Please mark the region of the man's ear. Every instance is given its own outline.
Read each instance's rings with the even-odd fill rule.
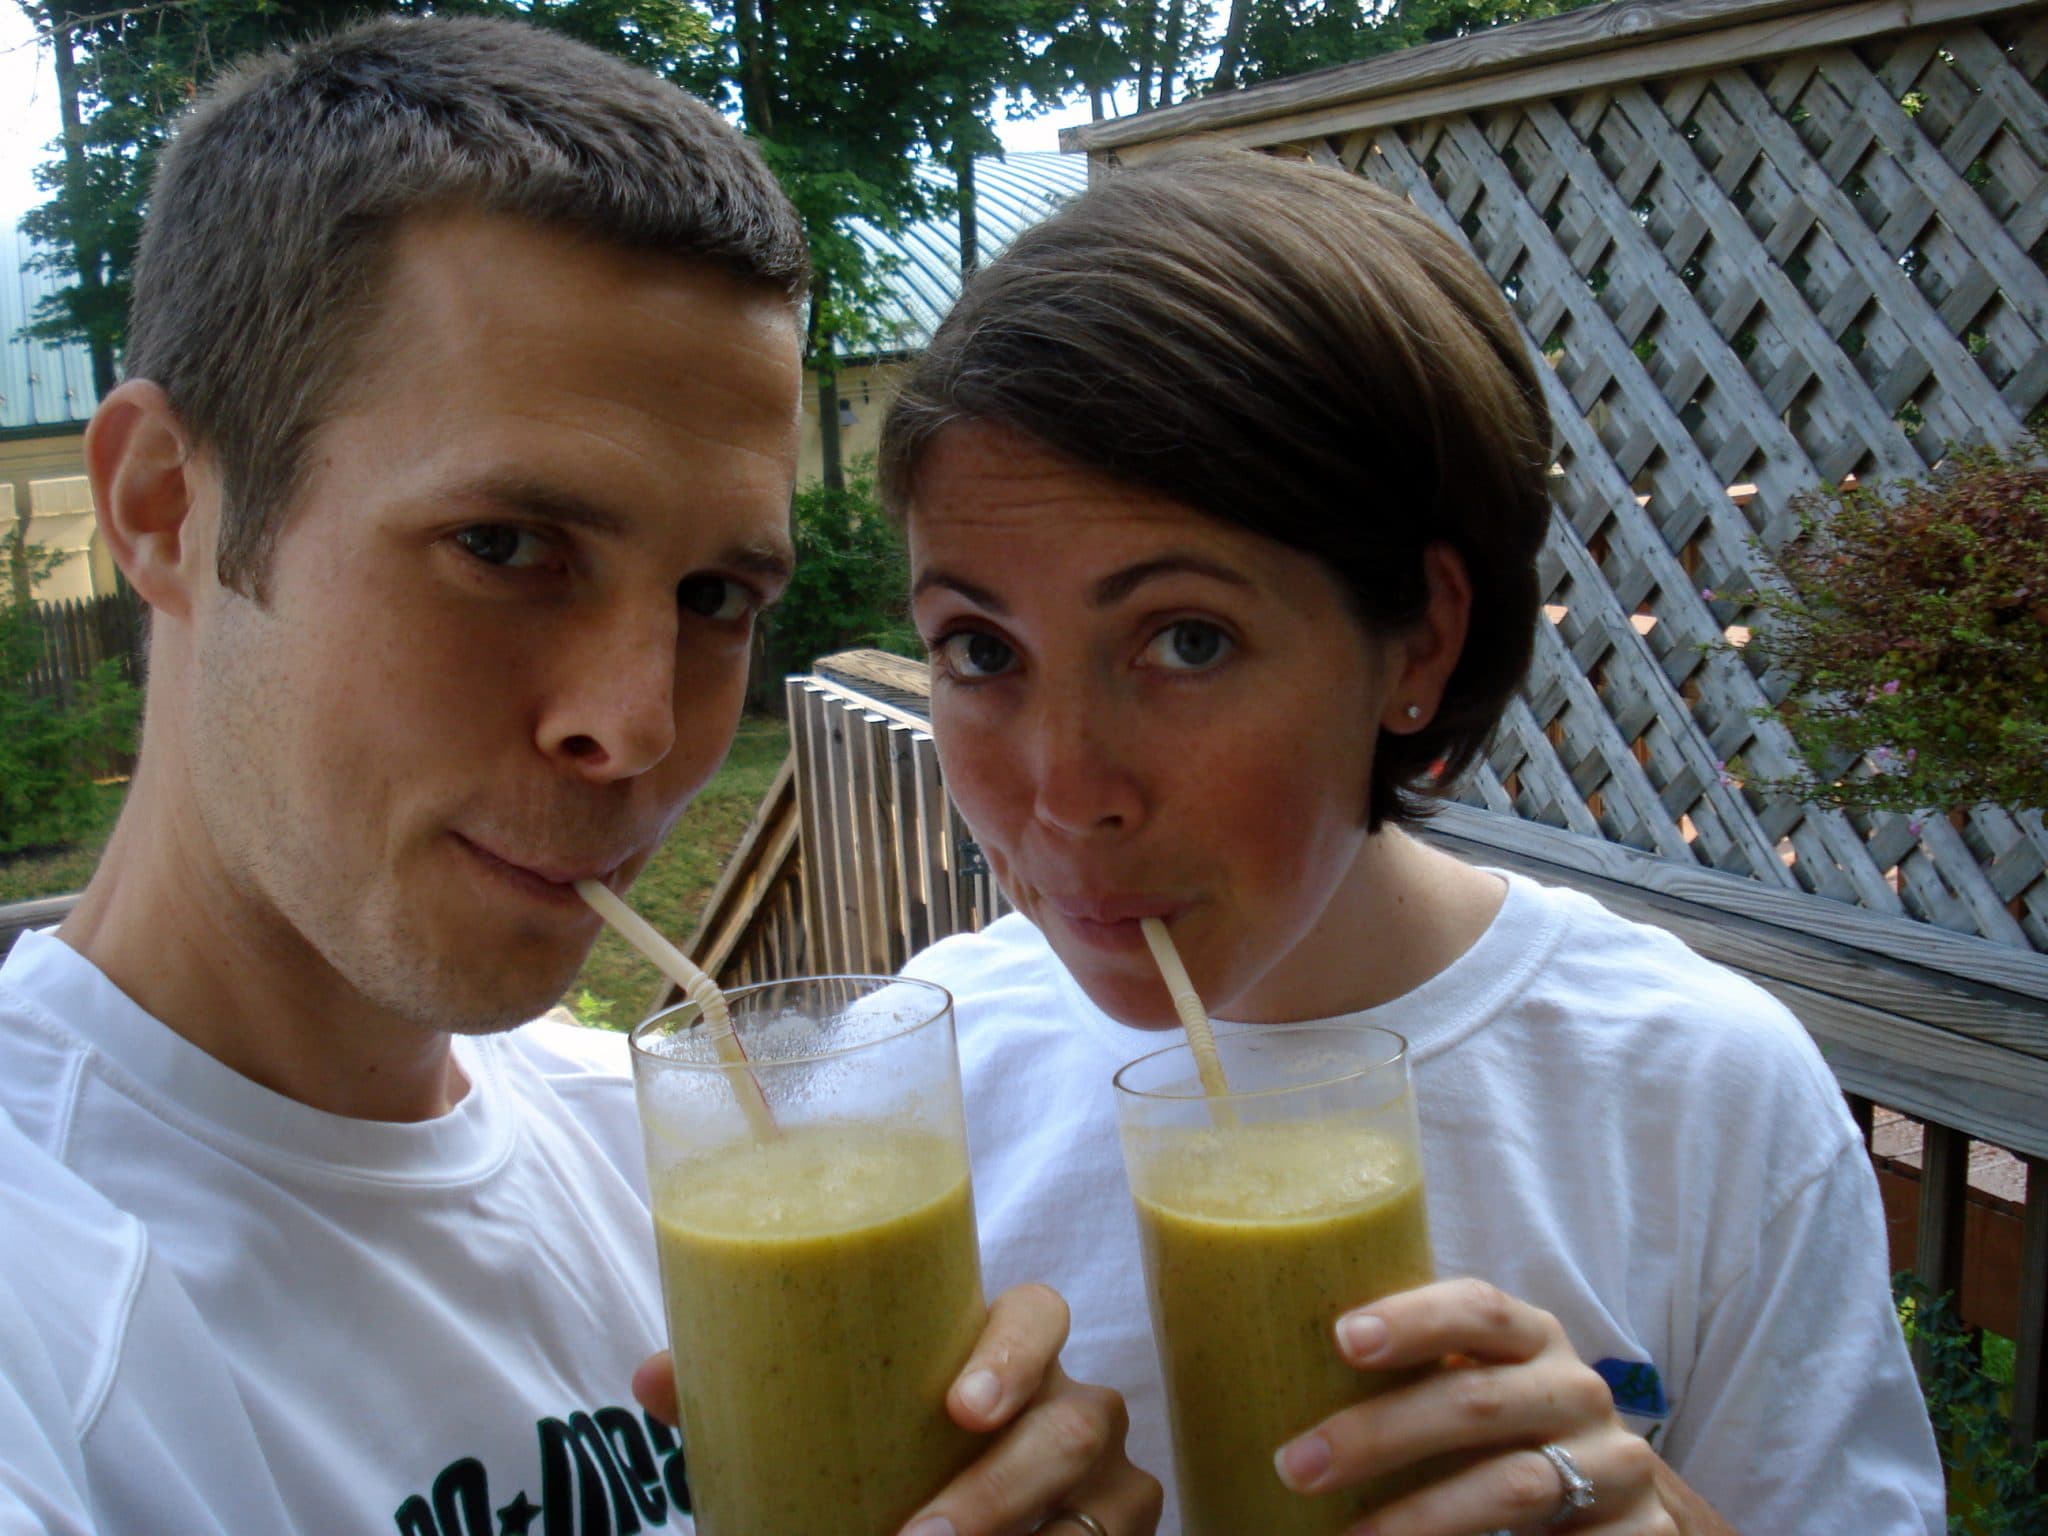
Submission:
[[[1423,560],[1429,598],[1422,618],[1402,634],[1396,654],[1397,672],[1390,685],[1381,728],[1397,734],[1409,734],[1424,728],[1438,712],[1444,690],[1463,652],[1469,630],[1472,600],[1471,580],[1463,559],[1450,544],[1439,542],[1424,549]]]
[[[99,529],[122,573],[141,598],[158,612],[175,618],[189,615],[195,580],[212,575],[198,567],[210,558],[210,544],[192,516],[206,474],[196,462],[189,435],[162,388],[149,380],[133,379],[121,383],[99,404],[85,436],[85,457]]]

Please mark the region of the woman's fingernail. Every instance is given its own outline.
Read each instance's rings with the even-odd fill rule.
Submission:
[[[978,1416],[986,1416],[995,1410],[1001,1398],[1000,1382],[994,1373],[984,1369],[974,1371],[963,1377],[958,1385],[957,1394],[962,1405]],[[951,1528],[949,1524],[945,1533],[934,1532],[931,1536],[950,1536]],[[927,1536],[922,1531],[916,1536]]]
[[[1387,1324],[1376,1315],[1364,1312],[1354,1312],[1341,1317],[1335,1326],[1340,1349],[1348,1360],[1358,1364],[1368,1363],[1384,1349],[1388,1335]]]
[[[1331,1463],[1331,1449],[1322,1437],[1312,1434],[1301,1438],[1281,1448],[1275,1455],[1276,1470],[1282,1482],[1297,1493],[1311,1491],[1327,1472]]]
[[[934,1516],[921,1519],[903,1531],[902,1536],[957,1536],[956,1528],[949,1518],[941,1516]]]

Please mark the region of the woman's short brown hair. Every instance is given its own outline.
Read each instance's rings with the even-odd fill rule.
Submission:
[[[1418,619],[1428,599],[1423,551],[1444,542],[1461,556],[1474,587],[1469,637],[1434,718],[1415,734],[1381,734],[1367,810],[1368,826],[1419,821],[1431,790],[1463,771],[1480,751],[1528,666],[1539,597],[1536,563],[1547,525],[1550,425],[1534,360],[1496,285],[1456,241],[1411,205],[1352,174],[1245,153],[1207,154],[1110,175],[1026,234],[973,279],[894,400],[884,427],[880,471],[884,503],[906,515],[922,455],[949,425],[970,420],[1004,425],[1087,467],[1319,557],[1340,577],[1367,632],[1392,633]]]

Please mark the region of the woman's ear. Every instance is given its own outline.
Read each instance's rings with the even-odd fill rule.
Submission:
[[[1411,734],[1425,728],[1435,716],[1449,680],[1461,656],[1469,629],[1472,595],[1470,577],[1462,557],[1449,543],[1439,542],[1425,548],[1423,562],[1428,595],[1425,611],[1401,636],[1394,650],[1395,667],[1380,723],[1383,729],[1396,734]]]
[[[159,613],[181,618],[189,614],[195,577],[203,552],[195,547],[198,529],[193,518],[198,478],[189,436],[161,386],[137,378],[120,383],[99,405],[85,435],[85,457],[99,529],[124,576],[142,599]]]

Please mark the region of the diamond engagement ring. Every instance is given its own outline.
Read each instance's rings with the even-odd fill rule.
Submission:
[[[1563,1487],[1561,1504],[1548,1523],[1555,1525],[1594,1506],[1597,1497],[1594,1484],[1582,1473],[1571,1454],[1561,1446],[1554,1443],[1546,1443],[1537,1448],[1558,1474]]]

